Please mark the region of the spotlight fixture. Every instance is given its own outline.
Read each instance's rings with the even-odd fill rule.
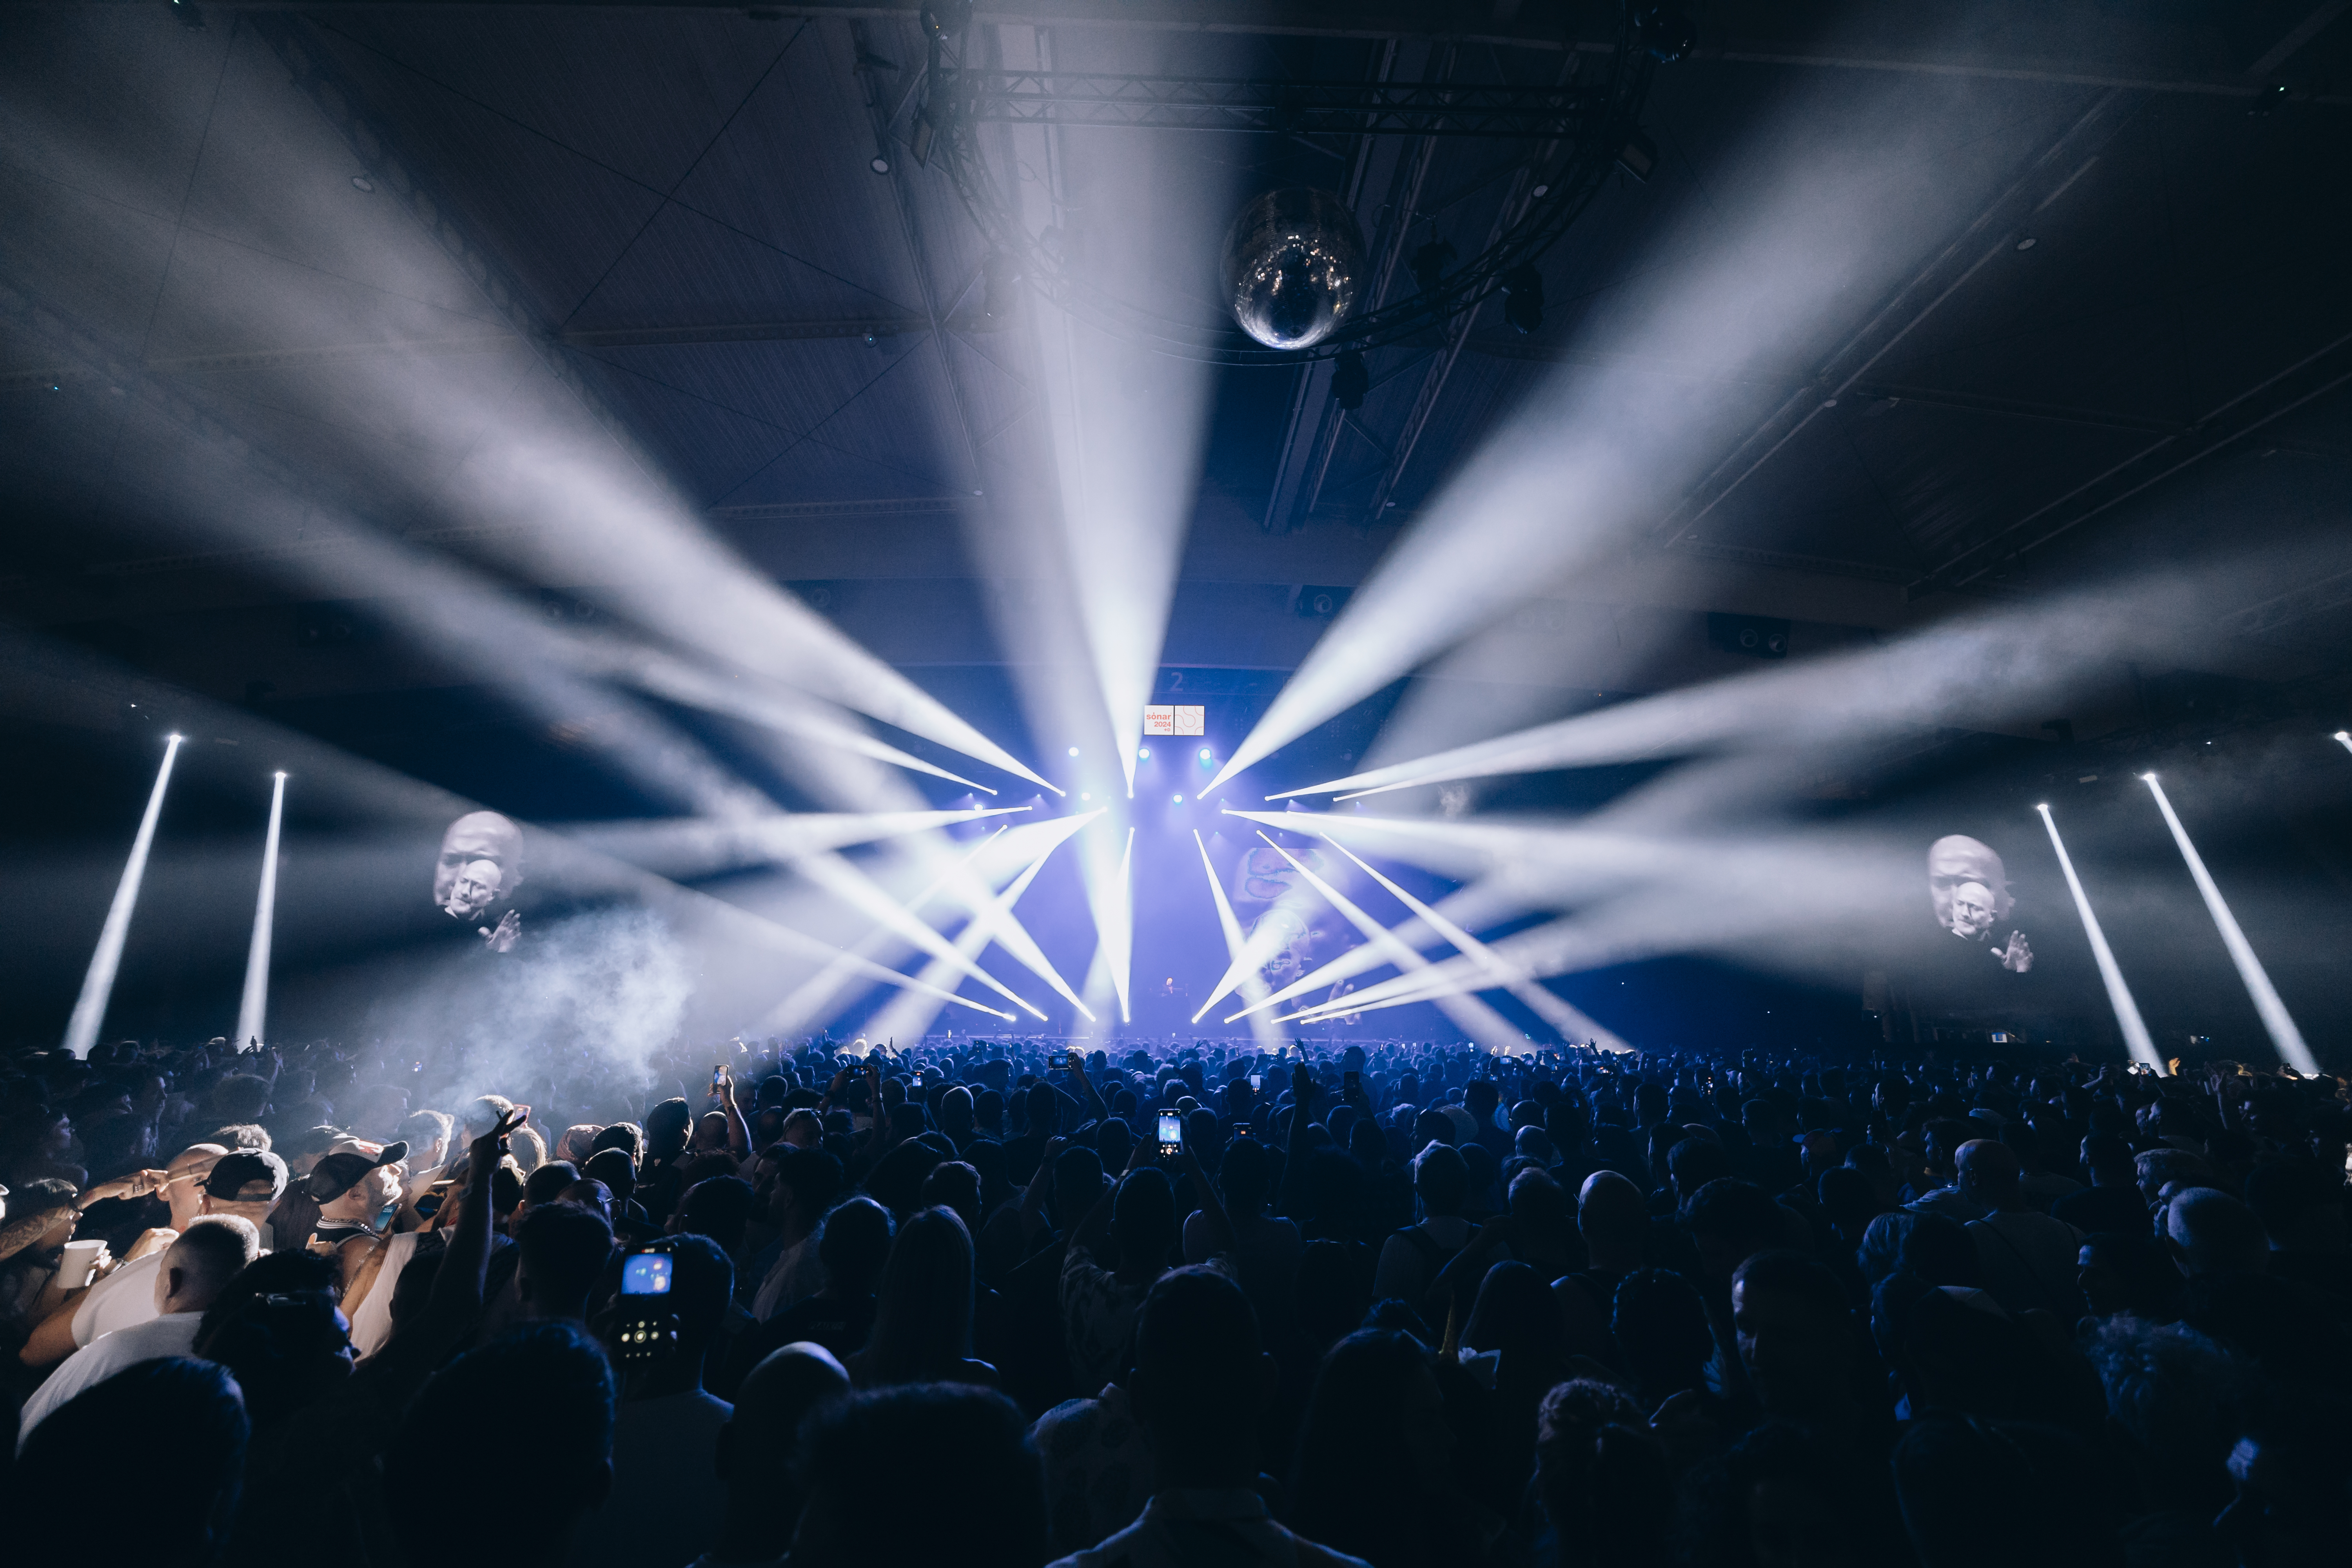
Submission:
[[[1150,749],[1147,746],[1139,746],[1136,754],[1139,760],[1149,760],[1151,754]]]
[[[1343,411],[1353,411],[1361,407],[1370,388],[1369,373],[1362,353],[1349,349],[1335,358],[1330,394]]]
[[[1637,130],[1629,132],[1615,158],[1616,164],[1639,182],[1646,183],[1656,169],[1659,156],[1655,142]]]
[[[1202,747],[1198,752],[1198,759],[1202,763],[1206,764],[1213,763],[1214,759],[1213,750],[1207,747]]]
[[[1458,259],[1459,251],[1450,241],[1433,239],[1413,251],[1408,260],[1408,267],[1419,288],[1425,292],[1435,292],[1447,269]]]
[[[1067,755],[1074,758],[1080,756],[1080,749],[1074,745],[1067,748]]]
[[[1180,805],[1183,803],[1184,798],[1180,793],[1172,796],[1173,804]]]
[[[1696,45],[1696,29],[1689,19],[1672,7],[1654,4],[1645,8],[1635,19],[1635,30],[1641,46],[1660,62],[1671,63],[1685,58]]]
[[[363,193],[373,193],[375,188],[373,182],[364,174],[353,174],[350,182],[352,187]]]
[[[869,167],[877,175],[887,175],[891,170],[890,160],[885,155],[878,153],[869,161]]]
[[[1090,793],[1086,792],[1082,792],[1080,797],[1081,803],[1087,803],[1090,802],[1091,798]]]
[[[972,0],[933,0],[933,3],[923,5],[919,14],[920,25],[927,35],[935,39],[943,40],[960,35],[970,23],[973,7]]]

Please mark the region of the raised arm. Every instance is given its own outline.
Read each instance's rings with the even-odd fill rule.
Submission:
[[[1073,1249],[1083,1247],[1090,1253],[1098,1253],[1104,1235],[1108,1232],[1118,1184],[1116,1179],[1106,1183],[1098,1199],[1080,1222],[1072,1228],[1070,1244]],[[1122,1176],[1152,1163],[1157,1145],[1150,1140],[1137,1139]]]
[[[1055,1160],[1069,1140],[1055,1135],[1045,1143],[1037,1169],[1016,1205],[1001,1205],[985,1220],[978,1242],[982,1276],[992,1284],[1021,1260],[1029,1240],[1042,1222],[1044,1208],[1051,1194]]]
[[[1306,1134],[1318,1089],[1306,1063],[1302,1060],[1294,1065],[1291,1084],[1293,1105],[1286,1146],[1286,1156],[1276,1204],[1277,1214],[1296,1220],[1306,1188],[1303,1156],[1307,1147]]]
[[[1068,1074],[1084,1092],[1084,1099],[1081,1104],[1091,1112],[1092,1119],[1097,1122],[1108,1120],[1111,1114],[1108,1108],[1090,1077],[1082,1068],[1068,1068]]]
[[[736,1100],[734,1074],[730,1071],[722,1078],[719,1087],[719,1106],[726,1118],[727,1134],[730,1152],[739,1163],[749,1158],[751,1152],[751,1138],[747,1121]]]
[[[493,1172],[508,1151],[508,1136],[523,1118],[510,1111],[469,1146],[467,1186],[459,1201],[458,1223],[452,1235],[426,1304],[426,1317],[436,1321],[450,1318],[464,1325],[481,1306],[487,1266],[490,1251]]]
[[[1212,1252],[1229,1251],[1235,1244],[1234,1231],[1220,1194],[1200,1162],[1197,1151],[1188,1143],[1181,1147],[1180,1161],[1185,1172],[1191,1178],[1201,1203],[1201,1209],[1206,1219]]]

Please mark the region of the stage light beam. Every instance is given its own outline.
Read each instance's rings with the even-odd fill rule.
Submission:
[[[284,794],[287,775],[283,771],[275,773],[257,903],[238,1016],[233,1041],[241,1043],[257,1040],[265,1026]]]
[[[1540,984],[1521,968],[1507,963],[1470,932],[1414,896],[1351,851],[1326,827],[1316,831],[1465,955],[1495,976],[1506,989],[1551,1026],[1564,1041],[1584,1039],[1613,1052],[1631,1049],[1622,1039]]]
[[[796,872],[924,952],[996,992],[1043,1022],[1045,1014],[961,954],[932,928],[890,897],[862,870],[835,852],[827,851],[793,859],[789,865]]]
[[[1131,1023],[1130,991],[1133,939],[1132,856],[1135,829],[1129,828],[1118,868],[1114,896],[1114,931],[1102,932],[1108,951],[1110,973],[1119,1005],[1122,1023]]]
[[[1296,857],[1262,831],[1259,837],[1279,853],[1336,911],[1354,926],[1366,942],[1379,948],[1386,960],[1404,974],[1433,968],[1429,959],[1404,943]],[[1436,1005],[1476,1043],[1496,1050],[1507,1050],[1524,1044],[1524,1038],[1490,1005],[1465,990],[1433,998]],[[1345,997],[1324,1003],[1324,1008],[1335,1016],[1348,1011]]]
[[[1000,893],[993,896],[987,910],[975,912],[955,942],[956,950],[967,959],[976,959],[992,942],[999,941],[1001,927],[1063,839],[1055,838]],[[920,1038],[937,1017],[942,1004],[925,994],[909,990],[900,992],[869,1022],[869,1037]],[[945,985],[952,977],[952,967],[935,959],[921,971],[918,978],[934,986]],[[1051,983],[1090,1023],[1096,1019],[1056,973],[1050,975]]]
[[[1221,931],[1232,965],[1240,963],[1246,942],[1200,831],[1195,829],[1193,833],[1218,915]],[[1269,990],[1261,975],[1253,969],[1243,977],[1238,985],[1244,999],[1252,1005],[1242,1016],[1247,1016],[1253,1037],[1261,1050],[1279,1054],[1285,1042],[1278,1027],[1258,1006]],[[1193,1016],[1192,1022],[1197,1025],[1215,998]]]
[[[109,1003],[178,749],[184,738],[175,732],[168,737],[167,747],[69,1022],[64,1047],[76,1058],[86,1058],[96,1039]]]
[[[2140,775],[2154,797],[2282,1061],[2307,1079],[2319,1077],[2319,1067],[2193,844],[2153,772]]]
[[[2076,907],[2119,1028],[2133,1059],[2164,1072],[2164,1065],[2089,901],[2085,890],[2062,839],[2047,803],[2034,807],[2042,818],[2063,876]]]

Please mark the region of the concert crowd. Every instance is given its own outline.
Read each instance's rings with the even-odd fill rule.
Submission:
[[[2352,1544],[2352,1114],[2344,1082],[2224,1062],[2165,1076],[2050,1054],[1906,1051],[1843,1061],[1756,1050],[1487,1052],[1444,1045],[1076,1048],[1042,1041],[932,1041],[913,1051],[820,1041],[680,1047],[635,1064],[543,1045],[454,1064],[386,1046],[113,1045],[0,1057],[0,1412],[21,1411],[0,1466],[14,1562],[556,1564],[556,1568],[891,1568],[902,1564],[1659,1568],[2336,1567]]]

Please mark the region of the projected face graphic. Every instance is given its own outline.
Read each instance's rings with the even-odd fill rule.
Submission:
[[[1939,924],[1957,934],[1979,937],[2011,908],[2003,863],[1997,853],[1982,842],[1965,836],[1954,835],[1937,839],[1928,851],[1927,868],[1931,900]],[[1978,897],[1988,901],[1989,916],[1972,931],[1961,931],[1956,927],[1955,902],[1962,889],[1972,889]]]
[[[1262,845],[1245,850],[1238,867],[1233,898],[1236,903],[1273,904],[1295,893],[1312,893],[1297,868],[1276,848]],[[1312,847],[1292,851],[1297,860],[1321,877],[1329,877],[1327,858]]]
[[[522,839],[519,826],[500,814],[482,810],[458,817],[446,830],[436,861],[433,889],[434,903],[454,920],[469,922],[487,918],[500,903],[508,901],[523,879]],[[498,952],[510,950],[520,931],[520,914],[509,908],[494,927],[480,928],[485,940]]]
[[[1995,897],[1983,884],[1972,881],[1962,884],[1952,894],[1950,926],[1954,934],[1972,940],[1980,938],[1990,931],[1995,918]]]
[[[452,915],[461,918],[486,910],[496,899],[503,881],[502,869],[489,859],[478,859],[467,864],[456,881],[446,907]]]
[[[1262,909],[1250,923],[1250,943],[1258,951],[1268,954],[1261,971],[1270,983],[1281,985],[1319,966],[1328,959],[1332,935],[1323,917],[1328,912],[1322,897],[1292,861],[1274,847],[1262,844],[1245,849],[1235,867],[1232,898],[1237,910]],[[1331,858],[1318,848],[1301,847],[1290,851],[1297,860],[1328,881],[1334,875]]]
[[[2000,857],[1986,844],[1967,836],[1952,835],[1938,839],[1928,848],[1927,868],[1931,901],[1939,924],[1955,937],[1970,943],[1985,943],[2004,970],[2020,974],[2032,968],[2032,952],[2021,931],[2010,931],[2004,942],[1989,942],[2014,907]]]

